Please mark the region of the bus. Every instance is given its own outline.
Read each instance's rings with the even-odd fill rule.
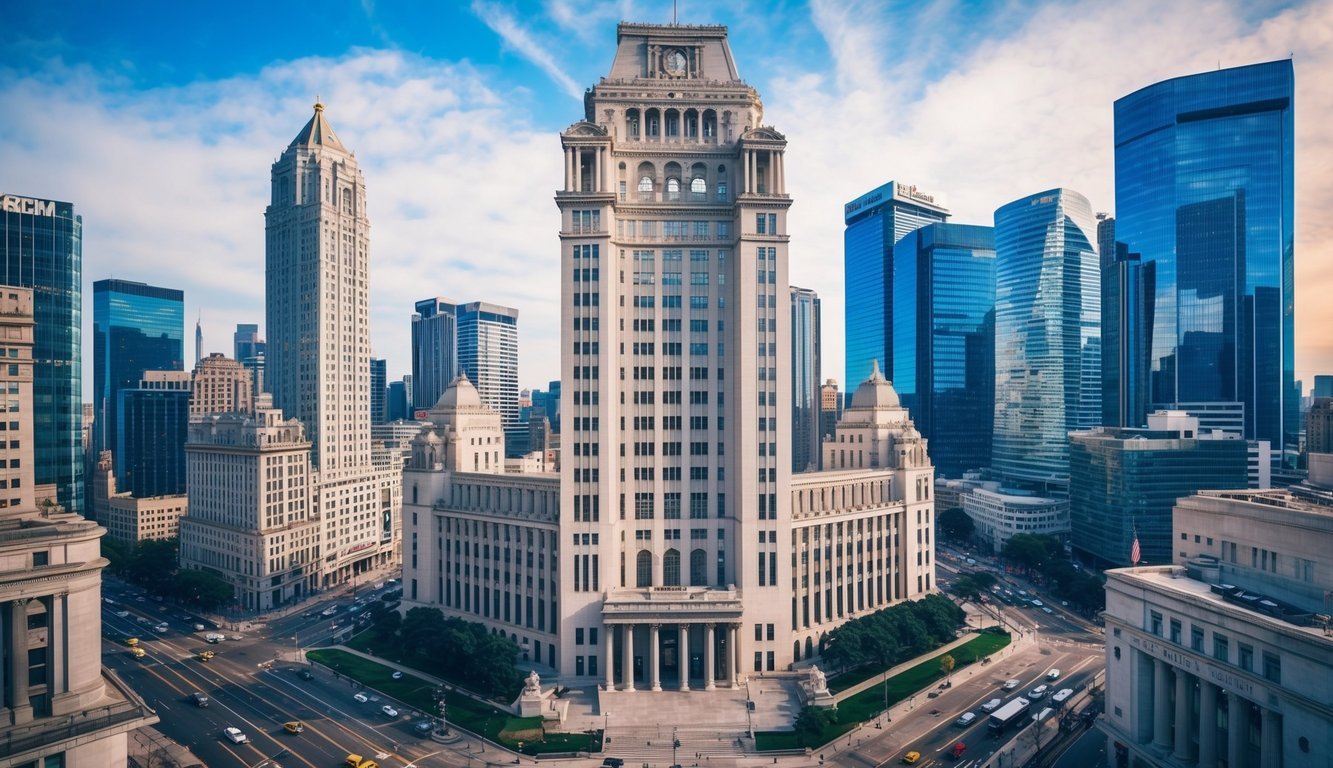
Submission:
[[[1004,733],[1009,727],[1022,720],[1023,715],[1028,711],[1030,704],[1028,699],[1020,697],[1007,703],[991,715],[989,721],[989,730],[992,736],[998,736]]]

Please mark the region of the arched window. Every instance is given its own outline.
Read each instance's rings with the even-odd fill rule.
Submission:
[[[804,650],[804,658],[810,658],[813,653],[813,645],[812,638],[808,637],[805,639]]]
[[[708,586],[707,571],[707,553],[702,549],[696,549],[691,552],[690,559],[690,586]]]
[[[653,180],[651,176],[645,175],[640,178],[638,186],[638,191],[642,193],[649,193],[653,192]]]
[[[680,567],[680,554],[678,550],[674,549],[668,549],[664,555],[663,566],[663,584],[666,586],[681,586],[680,578],[681,576]]]
[[[647,550],[642,550],[637,554],[636,567],[636,586],[641,588],[653,586],[652,581],[652,553]]]
[[[800,640],[793,642],[793,651],[794,661],[799,662],[802,658],[801,653]]]
[[[638,109],[629,109],[626,113],[626,129],[628,137],[634,139],[639,138],[640,132],[640,115]]]
[[[690,184],[690,190],[692,194],[701,196],[707,194],[707,182],[701,177],[695,177]]]
[[[667,137],[675,137],[679,136],[680,114],[678,110],[672,109],[668,109],[665,113],[665,133]]]
[[[667,201],[680,201],[680,180],[676,178],[668,178],[666,184]]]

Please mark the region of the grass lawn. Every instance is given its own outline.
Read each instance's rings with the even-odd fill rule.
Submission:
[[[837,721],[818,734],[790,731],[761,732],[756,734],[756,747],[759,751],[821,746],[846,732],[859,723],[871,720],[884,711],[886,684],[890,706],[929,687],[945,676],[940,667],[940,659],[946,653],[940,653],[890,678],[887,682],[873,686],[840,702],[837,709]],[[947,653],[956,660],[955,674],[963,668],[1007,646],[1012,641],[1008,634],[984,633]],[[864,678],[874,677],[873,673]]]
[[[595,740],[593,736],[582,733],[557,733],[543,734],[540,718],[518,718],[510,713],[482,703],[452,689],[446,696],[448,721],[510,748],[519,749],[526,754],[585,751],[590,749]],[[306,652],[309,658],[334,670],[344,676],[390,696],[420,711],[434,713],[435,685],[407,672],[398,681],[392,678],[393,668],[335,649],[322,649]]]

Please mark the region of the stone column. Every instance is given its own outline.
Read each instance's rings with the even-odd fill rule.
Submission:
[[[714,676],[715,654],[715,626],[712,622],[706,625],[705,634],[704,659],[704,672],[705,690],[710,691],[715,690]]]
[[[689,691],[689,624],[681,623],[678,630],[679,638],[678,647],[680,674],[680,691]]]
[[[611,691],[615,691],[615,666],[616,658],[614,650],[614,625],[610,624],[604,624],[604,632],[606,647],[605,672],[606,678],[606,690]]]
[[[731,649],[732,663],[729,671],[731,682],[733,687],[739,687],[740,683],[741,654],[739,640],[740,624],[733,624],[729,626],[729,637],[731,645]]]
[[[1166,749],[1171,746],[1170,717],[1168,689],[1168,666],[1164,660],[1152,658],[1154,673],[1153,736],[1152,743],[1159,748]]]
[[[1193,676],[1181,669],[1175,668],[1175,716],[1174,720],[1175,730],[1173,755],[1181,762],[1189,762],[1194,760],[1191,727],[1193,718],[1192,703]]]
[[[1218,729],[1217,725],[1218,687],[1210,682],[1200,680],[1199,748],[1199,768],[1217,768],[1218,761],[1217,744]]]
[[[1262,708],[1261,755],[1261,768],[1279,768],[1282,764],[1282,724],[1280,715],[1276,711],[1266,708]]]
[[[623,629],[624,635],[624,656],[625,662],[623,691],[632,692],[635,690],[634,683],[634,649],[633,636],[634,624],[626,624]]]
[[[749,152],[745,151],[743,154],[744,161],[743,166],[744,175],[742,185],[740,192],[744,193],[749,191],[751,172],[751,157]]]
[[[57,696],[68,692],[67,669],[66,661],[68,637],[64,621],[66,610],[67,594],[52,595],[44,600],[48,613],[48,641],[47,650],[49,662],[48,687],[48,700],[53,700]]]
[[[1248,733],[1248,701],[1234,692],[1228,692],[1228,759],[1227,764],[1229,768],[1244,768],[1246,764]]]
[[[659,666],[659,624],[652,624],[650,627],[651,663],[651,691],[661,691],[660,673]]]
[[[574,176],[573,169],[573,150],[567,146],[565,149],[565,171],[566,175],[565,184],[565,191],[573,191],[573,180]]]
[[[591,177],[592,189],[587,191],[598,192],[602,191],[601,180],[601,176],[602,164],[601,159],[602,151],[601,147],[595,147],[593,153],[593,164]]]
[[[31,707],[28,696],[29,681],[28,674],[28,640],[26,602],[28,598],[20,598],[9,602],[10,626],[10,637],[8,641],[11,649],[8,675],[14,724],[26,723],[32,719]]]

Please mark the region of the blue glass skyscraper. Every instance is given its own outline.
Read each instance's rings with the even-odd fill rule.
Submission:
[[[996,284],[995,306],[996,372],[992,467],[1007,483],[1036,490],[1064,488],[1068,481],[1069,464],[1068,431],[1093,427],[1101,418],[1100,267],[1096,244],[1096,225],[1088,199],[1073,190],[1055,189],[1015,200],[995,212]]]
[[[1294,188],[1293,68],[1290,59],[1181,77],[1149,86],[1115,101],[1116,240],[1140,258],[1146,274],[1143,299],[1132,321],[1143,327],[1141,399],[1148,408],[1175,407],[1198,414],[1206,427],[1222,413],[1248,437],[1293,449],[1297,443],[1299,405],[1294,379],[1293,217]]]
[[[817,293],[810,289],[790,286],[792,350],[792,409],[791,436],[792,472],[802,472],[820,468],[822,439],[819,428],[821,373],[821,303]]]
[[[993,227],[935,222],[909,233],[894,246],[892,320],[894,385],[918,430],[929,440],[931,458],[940,476],[957,478],[965,471],[990,466],[995,376],[995,239]]]
[[[854,390],[853,383],[863,381],[874,360],[878,360],[886,377],[894,380],[892,343],[893,246],[907,234],[927,224],[946,221],[949,211],[935,201],[934,196],[921,192],[913,185],[891,181],[845,205],[844,262],[845,296],[845,379],[848,391]]]
[[[120,390],[138,385],[145,371],[183,371],[184,347],[183,292],[126,280],[108,279],[94,282],[94,450],[115,450],[118,445]],[[114,456],[115,470],[118,476],[126,472],[122,456]]]
[[[55,485],[58,503],[73,511],[83,509],[84,475],[82,435],[82,268],[82,221],[70,203],[0,194],[0,284],[34,289],[33,400],[35,483]]]

